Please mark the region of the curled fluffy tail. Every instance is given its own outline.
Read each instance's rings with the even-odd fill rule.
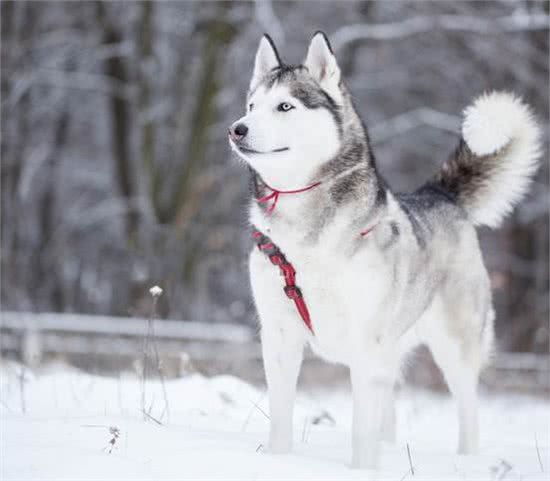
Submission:
[[[457,201],[465,210],[474,224],[497,227],[524,195],[537,169],[541,152],[540,132],[529,107],[513,94],[501,92],[493,92],[481,96],[464,111],[464,120],[462,126],[462,139],[455,153],[444,165],[437,179],[444,188],[456,195]]]

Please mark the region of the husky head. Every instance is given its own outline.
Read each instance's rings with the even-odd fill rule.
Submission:
[[[254,69],[247,98],[246,114],[231,125],[229,132],[230,145],[261,177],[267,183],[281,189],[289,189],[301,187],[314,179],[321,166],[337,155],[342,145],[342,118],[347,95],[341,79],[340,69],[326,36],[319,31],[312,39],[303,65],[291,66],[283,64],[269,35],[262,36],[256,55]]]

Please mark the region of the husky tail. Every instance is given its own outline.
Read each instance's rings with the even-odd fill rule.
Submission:
[[[458,204],[463,207],[474,224],[497,227],[524,195],[537,169],[541,153],[540,132],[529,107],[513,94],[501,92],[493,92],[481,96],[464,111],[464,120],[462,126],[462,138],[458,147],[454,154],[444,165],[437,179],[439,184],[456,196]]]

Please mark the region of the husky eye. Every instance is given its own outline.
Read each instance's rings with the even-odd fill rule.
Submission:
[[[292,106],[292,105],[286,102],[282,102],[284,103],[279,104],[277,108],[278,111],[283,112],[287,112],[295,107]]]
[[[250,112],[251,111],[252,111],[254,106],[253,102],[252,104],[251,102],[248,107]]]

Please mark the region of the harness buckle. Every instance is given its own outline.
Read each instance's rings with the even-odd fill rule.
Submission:
[[[272,255],[278,254],[279,250],[278,249],[273,243],[268,241],[268,242],[262,244],[258,244],[258,248],[266,255],[269,257],[274,256]]]
[[[296,274],[295,270],[292,265],[293,264],[288,263],[279,265],[280,269],[281,269],[281,273],[284,277],[286,282],[287,282],[287,285],[294,285],[295,283],[295,274]]]
[[[269,256],[269,260],[270,260],[272,264],[279,266],[282,268],[283,268],[283,258],[278,254],[274,254]]]
[[[300,288],[294,285],[288,285],[284,287],[284,291],[286,295],[288,298],[293,300],[300,299],[303,297]]]

